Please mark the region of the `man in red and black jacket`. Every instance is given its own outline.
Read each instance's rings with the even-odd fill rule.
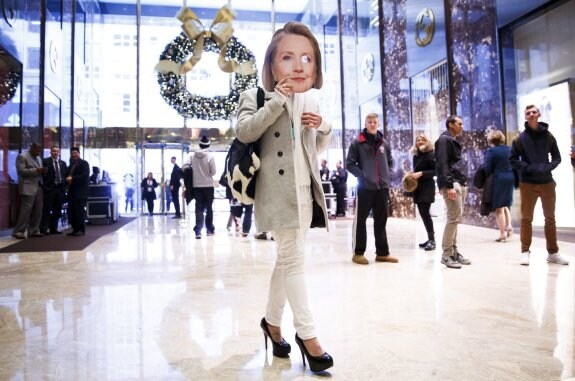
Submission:
[[[398,259],[390,255],[386,231],[387,211],[391,178],[390,172],[393,164],[389,142],[383,138],[383,134],[379,131],[379,119],[377,114],[371,113],[366,116],[365,127],[357,139],[352,142],[349,148],[346,163],[347,170],[357,178],[356,209],[354,224],[352,245],[354,254],[352,259],[354,263],[367,265],[369,261],[364,256],[367,238],[366,221],[370,211],[373,211],[376,252],[376,261],[383,262],[397,263]]]

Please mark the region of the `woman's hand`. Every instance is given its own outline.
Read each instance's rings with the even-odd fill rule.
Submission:
[[[288,83],[287,84],[288,77],[286,77],[277,82],[277,83],[274,89],[277,92],[287,97],[291,96],[293,93],[293,85]]]
[[[304,127],[309,128],[319,128],[322,122],[322,118],[321,115],[311,112],[303,112],[301,118],[301,122]]]

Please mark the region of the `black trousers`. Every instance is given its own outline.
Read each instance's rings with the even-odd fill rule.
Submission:
[[[422,219],[428,236],[428,240],[435,241],[433,220],[430,213],[431,203],[417,203],[418,210],[420,215]]]
[[[345,213],[346,208],[345,203],[345,199],[347,191],[347,187],[344,183],[342,187],[342,185],[338,185],[335,187],[336,199],[336,215],[346,214]]]
[[[195,206],[195,217],[196,219],[194,229],[195,234],[199,234],[203,228],[205,222],[205,226],[208,233],[212,233],[215,231],[215,227],[213,223],[213,213],[212,206],[214,198],[214,187],[205,187],[203,188],[194,188]],[[205,218],[203,217],[205,212]]]
[[[154,202],[155,198],[153,194],[150,194],[145,197],[149,214],[153,214],[154,206]]]
[[[177,216],[181,216],[180,208],[179,195],[179,187],[173,187],[175,188],[171,189],[172,203],[174,204],[175,214]]]
[[[374,221],[373,226],[376,250],[376,255],[380,255],[385,256],[389,255],[389,249],[386,231],[388,201],[389,197],[388,189],[371,190],[358,189],[356,199],[356,215],[354,221],[354,233],[352,245],[354,254],[359,255],[364,255],[366,248],[367,235],[366,226],[366,221],[371,210],[373,214]]]
[[[64,198],[64,194],[60,188],[54,188],[50,190],[44,190],[43,195],[43,204],[42,217],[40,225],[40,231],[44,232],[47,231],[58,231],[58,223],[61,216],[62,205]]]
[[[73,229],[73,232],[85,232],[86,212],[86,207],[87,199],[70,199],[68,202],[68,206],[69,222]]]
[[[247,204],[242,204],[242,206],[244,210],[243,215],[244,215],[243,219],[242,228],[243,233],[249,233],[252,224],[253,204],[245,205]]]

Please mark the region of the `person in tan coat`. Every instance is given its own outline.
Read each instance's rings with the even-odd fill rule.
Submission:
[[[329,146],[332,131],[330,123],[323,119],[311,88],[319,89],[322,85],[321,54],[318,44],[310,30],[300,22],[288,22],[284,27],[276,32],[266,52],[262,74],[265,96],[264,106],[258,109],[257,102],[257,89],[249,89],[240,96],[236,133],[239,140],[248,144],[259,139],[261,164],[256,181],[255,204],[255,217],[258,231],[270,231],[277,245],[277,259],[271,278],[266,313],[260,324],[266,339],[271,337],[274,356],[287,357],[291,350],[290,344],[282,338],[280,327],[285,304],[289,301],[296,331],[296,342],[307,359],[311,370],[317,372],[333,366],[333,359],[322,348],[316,335],[314,323],[308,304],[304,273],[305,238],[310,227],[327,227],[328,217],[318,167],[317,157]]]
[[[42,177],[46,170],[43,166],[40,156],[43,148],[38,144],[33,142],[27,152],[20,153],[16,160],[16,167],[18,175],[18,190],[20,201],[19,217],[12,233],[13,238],[22,239],[26,238],[26,231],[29,237],[39,237],[43,236],[39,229],[42,213],[43,204],[42,181]]]

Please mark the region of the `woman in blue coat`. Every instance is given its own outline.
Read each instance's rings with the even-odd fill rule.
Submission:
[[[510,208],[513,201],[513,192],[515,183],[515,179],[509,158],[510,152],[510,147],[505,144],[505,136],[500,130],[495,130],[488,135],[488,142],[493,146],[486,151],[484,164],[486,175],[493,174],[492,208],[496,211],[496,219],[500,234],[496,241],[503,242],[512,235],[513,231],[511,224]]]

